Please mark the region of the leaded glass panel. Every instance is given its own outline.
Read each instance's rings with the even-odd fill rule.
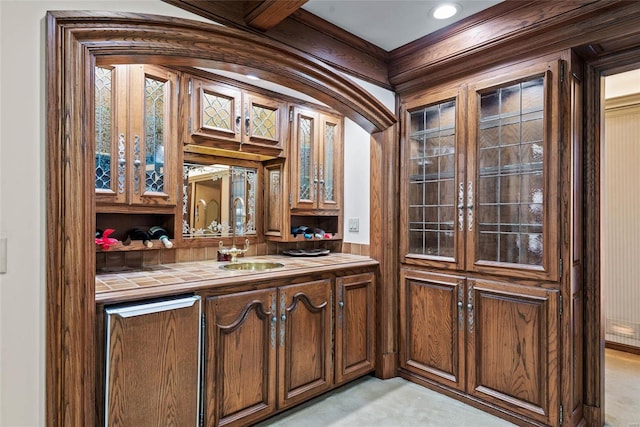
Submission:
[[[412,112],[410,116],[409,159],[409,186],[408,190],[409,228],[409,253],[453,258],[454,254],[454,240],[456,213],[455,169],[456,115],[456,102],[451,100]]]
[[[112,70],[108,68],[96,67],[95,72],[94,105],[95,103],[95,189],[107,190],[111,189],[111,171],[112,133],[112,125],[113,117],[112,102],[113,98],[112,87],[113,82],[112,75]]]
[[[478,248],[475,260],[542,266],[543,256],[544,158],[543,152],[544,118],[544,79],[540,77],[491,91],[480,96],[480,114],[478,126],[477,156],[478,170],[477,192]]]
[[[233,111],[233,98],[230,98],[211,93],[203,92],[203,106],[202,110],[203,122],[204,127],[220,129],[234,132],[234,123],[232,115]]]
[[[277,110],[272,109],[254,104],[252,106],[252,135],[261,138],[274,140],[277,139]]]
[[[301,117],[298,124],[298,186],[299,200],[313,200],[311,184],[312,170],[312,150],[313,146],[312,135],[312,130],[313,123],[311,118]]]
[[[165,132],[164,127],[165,119],[165,88],[166,82],[149,77],[145,77],[145,190],[153,192],[164,192],[164,144]]]
[[[334,158],[336,138],[336,125],[332,123],[325,123],[324,134],[324,165],[322,170],[323,176],[319,178],[324,181],[323,188],[324,186],[324,201],[329,202],[335,202],[334,162]]]

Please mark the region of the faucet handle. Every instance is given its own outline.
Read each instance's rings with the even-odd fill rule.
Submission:
[[[249,239],[245,239],[244,251],[247,251],[249,247],[250,243]]]

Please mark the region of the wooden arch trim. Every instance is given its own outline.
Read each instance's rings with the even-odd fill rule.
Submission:
[[[375,135],[390,134],[396,121],[394,114],[354,82],[304,53],[270,40],[224,27],[175,18],[136,14],[135,13],[49,12],[46,17],[47,56],[46,60],[47,86],[46,177],[47,216],[46,379],[46,417],[48,426],[86,426],[95,424],[96,343],[94,333],[96,321],[95,304],[95,254],[90,238],[93,234],[95,211],[93,173],[94,138],[86,133],[93,121],[91,77],[95,63],[145,62],[167,65],[216,67],[238,72],[249,69],[261,76],[305,93],[332,107]],[[372,218],[373,225],[386,220],[385,212]]]

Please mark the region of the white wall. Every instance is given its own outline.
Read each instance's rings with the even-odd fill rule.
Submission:
[[[136,1],[48,1],[0,0],[0,236],[8,237],[8,272],[0,276],[0,427],[41,426],[45,424],[45,234],[45,25],[44,18],[47,10],[107,10],[152,13],[204,20],[158,0]],[[355,125],[347,124],[346,138],[349,142],[348,166],[345,170],[345,193],[352,194],[351,188],[354,183],[368,191],[368,183],[363,183],[369,172],[359,170],[351,178],[351,164],[368,166],[369,138]],[[366,219],[368,231],[368,201],[355,206],[349,201],[348,215],[358,216]],[[366,205],[367,212],[361,211],[361,205]],[[361,241],[355,237],[349,241]]]

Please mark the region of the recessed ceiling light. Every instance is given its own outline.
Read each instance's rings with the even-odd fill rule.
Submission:
[[[458,13],[461,9],[460,5],[453,3],[446,3],[435,7],[432,11],[432,16],[436,19],[447,19],[452,17]]]
[[[246,77],[251,80],[259,80],[261,79],[257,76],[252,74],[247,74]]]

